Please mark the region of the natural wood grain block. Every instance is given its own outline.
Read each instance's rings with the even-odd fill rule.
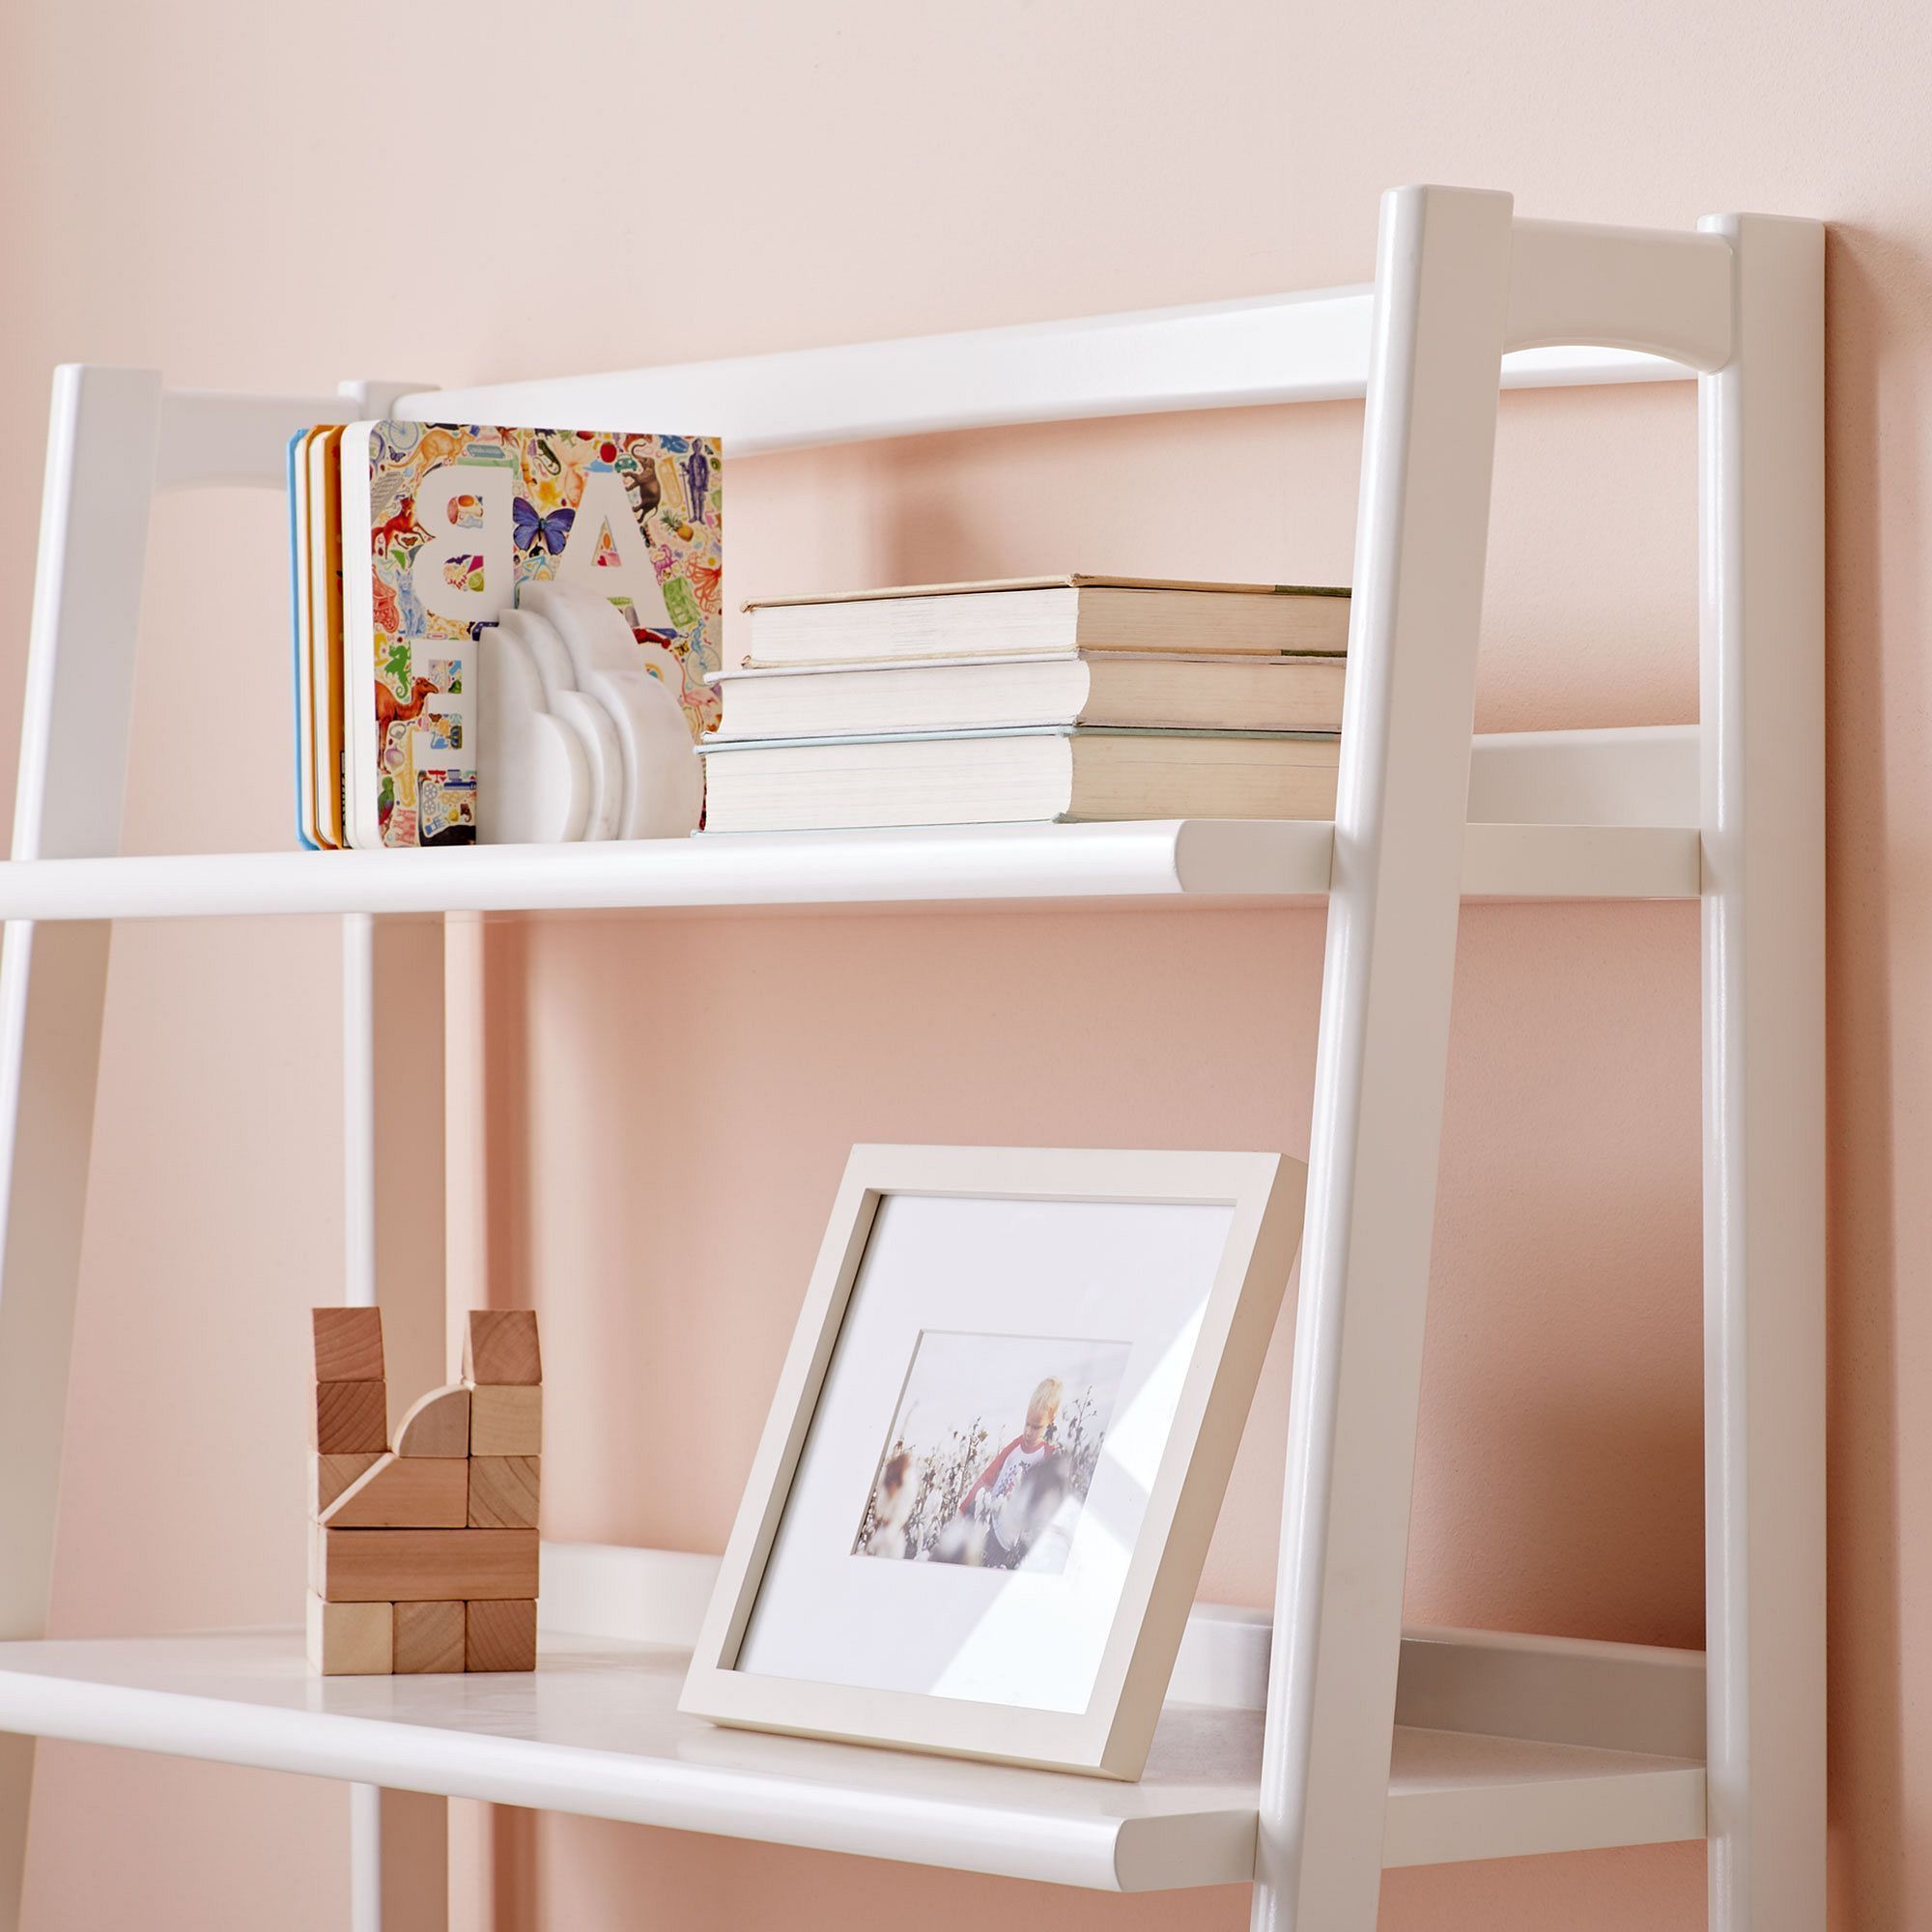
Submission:
[[[535,1529],[538,1525],[540,1480],[540,1458],[533,1456],[476,1456],[469,1460],[468,1522],[469,1527]]]
[[[318,1452],[310,1454],[312,1513],[318,1517],[324,1514],[345,1490],[359,1479],[383,1458],[379,1452],[324,1455]]]
[[[470,1671],[529,1671],[535,1668],[536,1637],[536,1604],[534,1600],[470,1601],[467,1605],[467,1668]]]
[[[312,1588],[331,1602],[404,1602],[533,1598],[538,1594],[538,1538],[533,1530],[476,1529],[339,1528],[317,1524],[314,1531]]]
[[[393,1670],[395,1674],[460,1673],[466,1668],[467,1635],[466,1605],[460,1601],[398,1602],[394,1605]]]
[[[381,1313],[376,1307],[315,1307],[312,1316],[316,1381],[321,1382],[383,1381],[384,1375]]]
[[[505,1457],[536,1457],[542,1453],[542,1388],[537,1385],[483,1385],[471,1390],[469,1452],[473,1456]]]
[[[322,1675],[389,1674],[392,1664],[392,1606],[385,1603],[327,1603],[311,1593],[307,1610],[307,1651],[311,1669]]]
[[[461,1458],[469,1453],[472,1391],[460,1385],[448,1385],[424,1394],[406,1413],[397,1429],[396,1453],[404,1457]]]
[[[380,1380],[318,1382],[314,1390],[314,1448],[323,1455],[381,1453],[388,1449],[385,1383]]]
[[[528,1310],[478,1310],[469,1312],[464,1355],[464,1380],[477,1386],[513,1385],[538,1385],[542,1380],[536,1317]]]
[[[467,1458],[401,1457],[393,1454],[381,1458],[322,1515],[321,1521],[332,1527],[462,1528],[469,1522],[469,1463]],[[526,1525],[504,1523],[490,1526],[518,1527]]]

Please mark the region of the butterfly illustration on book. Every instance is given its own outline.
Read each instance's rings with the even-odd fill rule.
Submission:
[[[520,496],[513,499],[512,516],[515,547],[521,552],[531,553],[539,543],[553,557],[560,554],[565,547],[575,517],[575,509],[569,506],[560,506],[545,516],[540,516],[531,501]]]

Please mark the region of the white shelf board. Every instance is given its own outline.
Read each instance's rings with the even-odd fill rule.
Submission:
[[[392,852],[290,852],[0,862],[0,919],[43,921],[299,914],[425,914],[1099,900],[1285,901],[1326,895],[1334,835],[1329,822],[1180,820],[735,836],[671,840]],[[1694,898],[1699,891],[1699,837],[1680,826],[1470,825],[1463,890],[1479,897]]]
[[[0,1729],[622,1820],[1107,1889],[1155,1889],[1249,1880],[1252,1870],[1262,1723],[1260,1713],[1172,1704],[1161,1720],[1145,1778],[1134,1785],[718,1729],[674,1710],[687,1658],[682,1649],[545,1634],[535,1674],[320,1679],[309,1676],[294,1631],[0,1644]],[[1390,1780],[1385,1862],[1407,1864],[1701,1837],[1704,1830],[1704,1769],[1690,1760],[1436,1730],[1397,1729]]]
[[[612,430],[678,431],[722,437],[733,457],[914,434],[1151,412],[1361,398],[1367,390],[1373,287],[1357,285],[1103,316],[766,354],[655,368],[405,394],[394,412],[418,420],[602,424]],[[1504,389],[1686,380],[1693,373],[1680,363],[1624,349],[1556,347],[1523,350],[1505,356],[1500,377]]]

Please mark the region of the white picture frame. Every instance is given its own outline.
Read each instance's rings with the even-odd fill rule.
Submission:
[[[679,1701],[681,1710],[723,1724],[1126,1778],[1141,1775],[1265,1350],[1299,1246],[1306,1173],[1300,1161],[1274,1153],[856,1146],[850,1155]],[[1080,1307],[1142,1308],[1154,1339],[1069,1344],[1092,1361],[1118,1348],[1119,1427],[1094,1410],[1091,1485],[1056,1518],[1062,1574],[1038,1576],[1044,1541],[1003,1577],[990,1569],[967,1573],[968,1557],[886,1565],[847,1560],[883,1552],[864,1536],[923,1358],[973,1321],[944,1320],[952,1255],[983,1239],[995,1264],[974,1278],[1023,1276],[1036,1254],[1040,1282],[1019,1282],[1028,1319],[969,1342],[1010,1345],[1016,1368],[1049,1337],[1093,1332],[1055,1324],[1054,1283],[1065,1279]],[[1028,1631],[1009,1683],[950,1695],[961,1673],[949,1664],[936,1694],[922,1645],[943,1644],[953,1613],[975,1667],[998,1656],[1006,1626]],[[861,1435],[879,1448],[869,1496],[852,1487]],[[851,1630],[851,1655],[800,1660],[801,1649]],[[895,1303],[941,1296],[939,1324]],[[1036,1440],[1045,1408],[1002,1452]],[[1100,1257],[1084,1276],[1078,1249],[1091,1239]],[[840,1496],[864,1512],[828,1516]],[[1065,1657],[1064,1676],[1039,1682]]]

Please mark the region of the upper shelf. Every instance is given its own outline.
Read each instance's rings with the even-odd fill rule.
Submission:
[[[294,914],[414,914],[1098,901],[1265,903],[1322,898],[1329,889],[1335,832],[1330,822],[1170,820],[1073,825],[994,825],[397,852],[283,852],[156,857],[54,858],[0,863],[0,919],[45,921]],[[1470,898],[1694,899],[1702,891],[1695,726],[1478,736],[1473,754],[1463,890]]]
[[[302,914],[416,914],[1122,901],[1265,904],[1322,898],[1329,887],[1334,827],[1324,822],[1182,820],[744,836],[679,840],[464,848],[418,852],[270,853],[20,861],[0,864],[0,919],[38,921]],[[1672,827],[1470,824],[1464,865],[1464,895],[1492,898],[1695,898],[1700,891],[1700,842],[1695,829]]]
[[[723,437],[734,456],[931,432],[1143,413],[1354,398],[1366,393],[1374,288],[1363,285],[1089,318],[786,352],[639,370],[403,394],[395,409],[400,416],[438,421],[595,422],[613,431],[686,431]],[[1527,348],[1503,358],[1503,387],[1539,387],[1683,380],[1693,373],[1681,363],[1624,349]]]
[[[718,1729],[674,1709],[687,1659],[682,1649],[546,1634],[534,1674],[314,1679],[306,1672],[297,1634],[246,1633],[164,1638],[0,1644],[0,1728],[620,1820],[1109,1889],[1144,1890],[1252,1879],[1262,1724],[1260,1712],[1172,1704],[1163,1716],[1142,1781],[1126,1783]],[[1704,1831],[1704,1766],[1683,1758],[1432,1728],[1397,1728],[1390,1777],[1383,1862],[1405,1864],[1700,1837]]]

